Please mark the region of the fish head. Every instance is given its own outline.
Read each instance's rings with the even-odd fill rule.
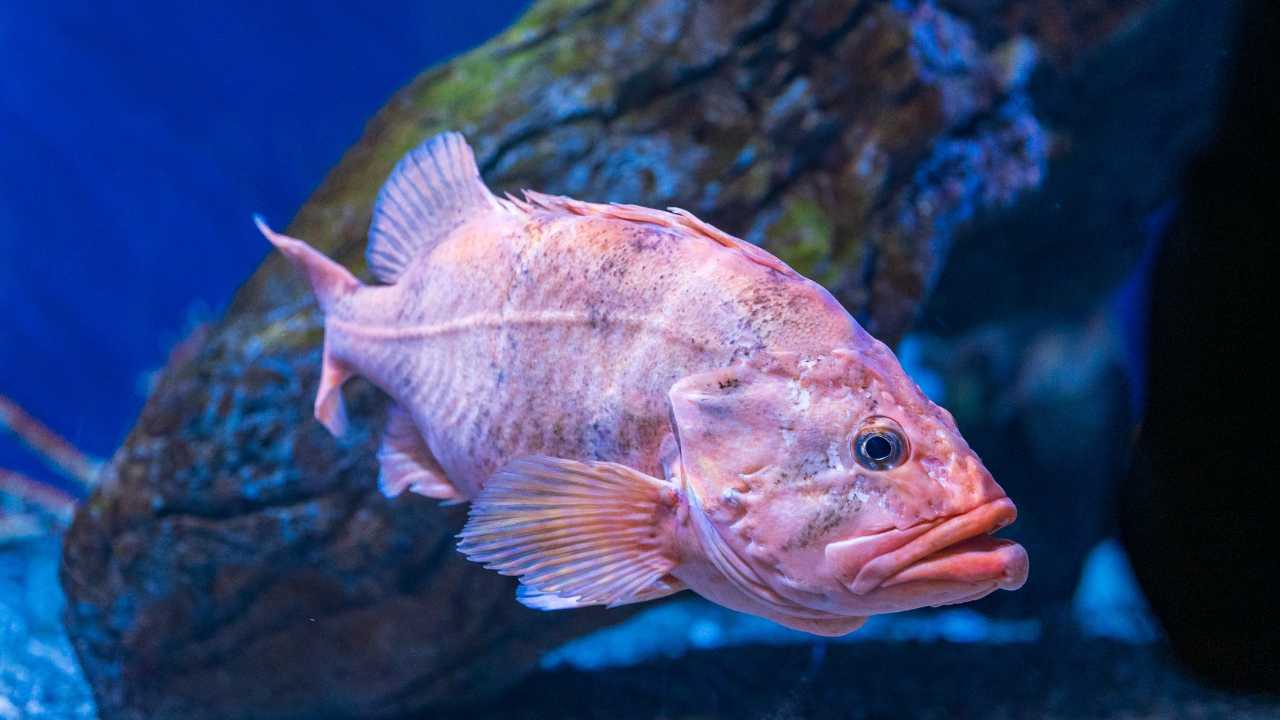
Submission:
[[[862,347],[838,349],[812,358],[790,353],[762,353],[729,367],[687,377],[671,388],[671,405],[691,523],[703,554],[742,593],[786,617],[847,617],[958,603],[1024,584],[1028,562],[1021,545],[989,535],[1015,519],[1015,506],[961,436],[950,413],[928,400],[885,345],[868,337]]]

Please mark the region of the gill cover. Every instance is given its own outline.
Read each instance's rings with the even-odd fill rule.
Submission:
[[[799,356],[792,353],[761,353],[729,367],[691,375],[673,385],[669,396],[690,506],[692,527],[705,553],[716,569],[744,594],[802,617],[814,613],[778,593],[747,559],[724,537],[737,535],[746,545],[749,531],[739,522],[746,516],[751,498],[751,476],[773,465],[780,450],[772,440],[783,426],[790,425],[786,384],[799,370]]]

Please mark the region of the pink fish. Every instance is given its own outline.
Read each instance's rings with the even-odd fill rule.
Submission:
[[[884,344],[868,335],[828,292],[768,253],[675,208],[668,212],[630,205],[597,204],[527,192],[522,200],[490,194],[463,137],[450,133],[429,140],[400,161],[379,195],[370,231],[367,265],[380,284],[369,285],[299,240],[259,228],[309,279],[326,320],[322,369],[315,416],[336,435],[346,425],[340,386],[358,373],[393,399],[379,453],[381,489],[390,497],[407,490],[450,502],[472,502],[459,547],[467,557],[520,580],[518,599],[545,610],[646,601],[688,589],[724,606],[818,635],[853,632],[872,614],[963,602],[1024,584],[1029,561],[1021,545],[989,535],[1015,519],[1015,507],[961,436],[950,414],[927,399]]]

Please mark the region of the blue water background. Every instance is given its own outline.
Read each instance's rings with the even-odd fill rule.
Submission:
[[[120,3],[57,1],[0,3],[0,390],[87,452],[106,458],[124,436],[145,399],[146,372],[162,365],[170,348],[199,320],[216,318],[234,291],[268,252],[248,218],[255,210],[284,226],[390,95],[426,68],[481,43],[509,25],[528,4],[525,0],[446,1],[161,3],[154,0]],[[0,433],[0,465],[55,484],[63,482],[11,437]]]

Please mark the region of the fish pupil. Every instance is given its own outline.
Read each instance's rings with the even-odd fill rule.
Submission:
[[[864,444],[864,451],[869,458],[877,462],[883,462],[889,459],[893,453],[893,443],[883,435],[877,434],[867,438]]]

